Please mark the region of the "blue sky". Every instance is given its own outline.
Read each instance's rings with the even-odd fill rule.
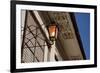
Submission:
[[[81,38],[83,46],[86,56],[87,59],[90,59],[90,14],[88,13],[75,13],[75,16],[78,27]]]

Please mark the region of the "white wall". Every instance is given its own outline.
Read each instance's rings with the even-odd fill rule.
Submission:
[[[0,3],[0,73],[10,73],[10,0],[1,0]],[[100,50],[100,27],[99,29],[100,25],[99,26],[100,22],[100,7],[99,3],[100,4],[99,0],[98,1],[98,9],[99,7],[98,12],[98,67],[96,68],[92,68],[78,69],[63,70],[48,71],[36,72],[33,73],[52,73],[50,72],[55,73],[55,72],[58,73],[56,72],[61,73],[76,73],[74,72],[81,73],[88,73],[86,72],[91,73],[99,73],[100,71],[100,56],[99,58],[100,54],[99,52]],[[83,4],[85,3],[86,4],[94,4],[94,6],[97,2],[96,1],[98,0],[54,0],[56,1],[52,0],[33,0],[36,1],[42,1],[57,2],[55,1],[65,3],[66,1],[66,3],[70,1],[72,3],[76,3],[81,4],[79,3]]]

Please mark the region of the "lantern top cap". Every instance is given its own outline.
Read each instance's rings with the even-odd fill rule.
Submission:
[[[49,25],[48,24],[48,28],[50,26],[56,26],[57,28],[57,24],[54,22]]]

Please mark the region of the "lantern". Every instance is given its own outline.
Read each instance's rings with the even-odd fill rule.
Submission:
[[[51,42],[55,41],[55,40],[57,37],[58,30],[57,25],[56,26],[54,22],[53,24],[49,25],[48,28],[49,35],[50,41],[53,41]]]

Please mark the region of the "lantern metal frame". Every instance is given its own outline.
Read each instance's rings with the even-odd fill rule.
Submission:
[[[57,38],[58,32],[58,27],[54,21],[53,23],[50,24],[52,25],[48,25],[47,28],[48,31],[51,44],[52,46],[54,42]],[[52,37],[51,33],[53,33],[49,30],[51,30],[54,29],[54,35]],[[54,27],[53,28],[53,26],[54,26]]]

